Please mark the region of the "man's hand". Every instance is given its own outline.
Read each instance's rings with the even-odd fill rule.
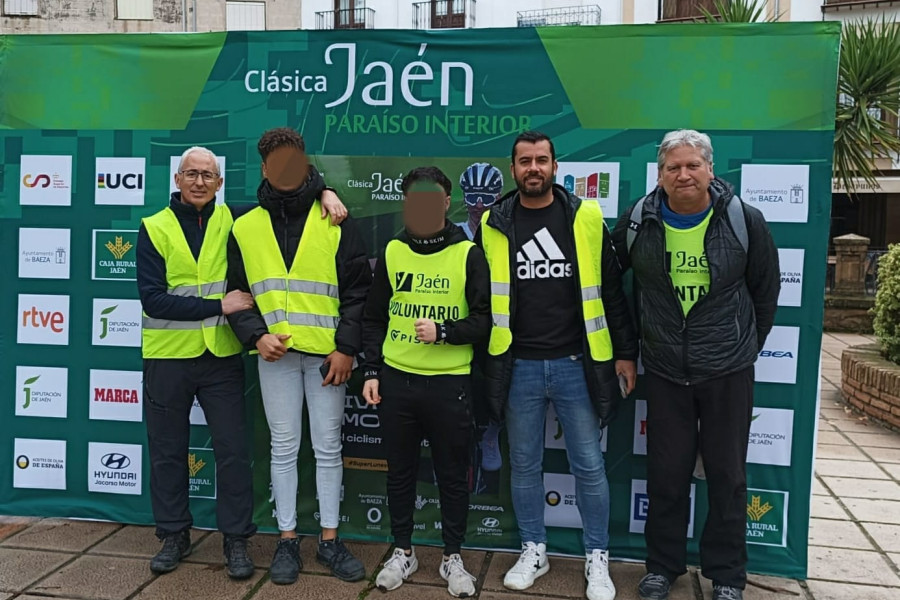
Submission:
[[[254,305],[253,296],[249,293],[238,290],[232,290],[221,299],[222,314],[227,315],[244,310],[251,309]]]
[[[328,374],[323,381],[322,386],[332,385],[338,386],[344,383],[350,378],[352,370],[353,357],[335,350],[325,358],[324,364],[330,367]]]
[[[321,218],[326,218],[329,214],[333,225],[338,225],[346,219],[348,215],[348,211],[344,204],[340,201],[339,197],[331,190],[324,190],[320,195],[322,209],[321,214]]]
[[[417,338],[420,341],[426,343],[434,343],[437,339],[437,325],[433,320],[427,319],[417,319],[414,324]]]
[[[363,396],[368,405],[377,405],[382,401],[379,392],[380,383],[378,379],[370,379],[364,382]]]
[[[263,359],[269,362],[274,362],[280,359],[288,351],[283,342],[291,338],[291,334],[274,334],[266,333],[256,341],[256,347]]]
[[[626,394],[630,394],[634,389],[636,382],[636,362],[629,360],[618,360],[614,362],[617,375],[623,375],[626,380]]]

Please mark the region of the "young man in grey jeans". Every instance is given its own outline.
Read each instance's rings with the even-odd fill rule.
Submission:
[[[320,174],[307,163],[303,138],[289,127],[266,131],[258,143],[264,177],[257,193],[259,205],[236,219],[229,242],[228,288],[252,292],[256,307],[230,316],[230,322],[239,340],[259,353],[258,367],[264,407],[271,435],[271,476],[280,536],[269,574],[275,584],[293,584],[302,568],[296,531],[297,459],[300,443],[304,395],[309,415],[311,440],[316,460],[316,480],[321,526],[317,557],[336,577],[349,582],[365,578],[363,563],[351,555],[337,535],[342,481],[342,455],[341,432],[345,399],[345,386],[361,344],[361,317],[371,280],[371,272],[362,239],[350,218],[337,225],[323,219],[317,198],[325,186]]]

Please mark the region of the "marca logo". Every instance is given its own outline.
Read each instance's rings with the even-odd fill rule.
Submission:
[[[785,491],[779,491],[755,489],[748,489],[746,543],[760,545],[786,547],[789,493]]]
[[[92,259],[93,267],[92,276],[93,280],[136,280],[136,252],[137,230],[93,230]]]
[[[547,526],[571,528],[582,528],[582,523],[575,496],[575,477],[569,474],[544,473],[543,479],[546,492],[545,496],[544,519]]]
[[[20,416],[62,418],[67,418],[67,376],[68,372],[66,368],[17,366],[15,382],[15,415]]]
[[[90,399],[89,418],[95,420],[106,420],[138,422],[142,421],[142,372],[136,371],[92,370],[90,372]]]
[[[175,183],[174,179],[179,167],[181,156],[170,156],[170,175],[169,179],[170,185],[169,194],[180,191]],[[225,157],[217,156],[216,159],[219,170],[223,180],[225,179],[226,169],[226,161]],[[225,203],[225,183],[216,194],[216,204],[220,205]]]
[[[145,159],[136,157],[116,158],[111,157],[107,158],[97,157],[96,162],[96,170],[97,176],[95,194],[95,205],[126,205],[139,206],[144,204]]]
[[[141,304],[139,300],[121,299],[102,299],[94,298],[93,303],[93,319],[92,344],[99,346],[110,346],[141,347]]]
[[[642,399],[635,399],[635,409],[633,439],[633,455],[647,455],[647,401]]]
[[[13,488],[47,489],[66,490],[66,440],[31,439],[15,438],[14,443],[14,451]]]
[[[88,491],[93,492],[134,495],[141,495],[142,463],[142,446],[133,444],[116,444],[89,442],[88,447]]]
[[[755,370],[755,381],[762,382],[794,384],[796,380],[799,340],[799,327],[774,326],[766,340],[765,347],[759,354]]]
[[[68,345],[69,329],[68,323],[69,307],[69,296],[19,294],[18,302],[17,343],[25,344]]]
[[[644,534],[645,527],[648,514],[650,501],[647,492],[647,484],[646,480],[632,480],[631,485],[631,495],[630,516],[629,533]],[[687,538],[692,538],[694,530],[694,521],[696,488],[696,484],[691,484],[690,491],[690,514],[687,533]]]
[[[545,226],[535,233],[533,238],[523,244],[517,254],[517,263],[516,276],[521,280],[557,278],[570,278],[572,274],[572,264],[566,260],[565,256]]]
[[[564,430],[553,405],[549,403],[545,420],[545,448],[549,449],[566,450]],[[601,441],[601,452],[605,453],[607,450],[607,443],[608,439],[606,427],[600,431]]]
[[[758,208],[769,222],[807,222],[808,212],[808,204],[805,200],[808,194],[809,184],[809,165],[765,165],[743,164],[740,189],[742,200]]]
[[[556,181],[562,185],[571,193],[585,200],[593,200],[598,202],[604,214],[609,217],[618,217],[618,196],[620,173],[620,164],[616,162],[559,162]]]
[[[778,299],[778,306],[800,307],[802,303],[803,279],[805,251],[801,249],[789,249],[779,248],[778,253],[781,275],[781,287]]]
[[[70,275],[69,259],[70,249],[70,229],[34,228],[19,228],[19,257],[18,274],[20,278],[68,279]]]
[[[747,463],[765,464],[791,467],[793,420],[795,411],[786,409],[760,408],[754,408],[751,424],[748,445]]]
[[[189,482],[189,497],[216,499],[216,484],[215,457],[212,449],[204,448],[190,448],[188,456]]]
[[[22,155],[20,166],[21,178],[19,192],[20,205],[65,206],[71,206],[72,156],[44,155]]]

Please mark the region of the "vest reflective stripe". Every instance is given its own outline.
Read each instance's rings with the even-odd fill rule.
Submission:
[[[143,220],[149,238],[166,263],[167,293],[186,298],[222,299],[226,290],[225,274],[227,269],[226,250],[228,236],[233,222],[230,210],[225,206],[216,207],[208,221],[199,257],[195,261],[174,211],[169,208]],[[208,350],[216,356],[230,356],[241,352],[241,346],[223,315],[212,316],[201,321],[178,321],[152,318],[144,314],[142,320],[142,353],[144,358],[194,358]]]
[[[384,260],[392,290],[389,313],[388,332],[382,348],[385,364],[405,372],[424,375],[453,374],[465,375],[470,373],[473,351],[472,345],[450,345],[442,342],[427,344],[416,340],[415,323],[419,315],[439,323],[448,320],[461,320],[468,316],[469,310],[465,295],[466,279],[466,267],[469,251],[474,244],[468,241],[452,244],[436,253],[425,255],[416,253],[400,240],[393,240],[387,244]]]
[[[575,215],[574,232],[579,281],[585,330],[592,359],[599,362],[612,359],[612,345],[607,326],[602,298],[601,260],[602,256],[603,222],[602,212],[598,204],[592,201],[583,201]],[[491,300],[493,325],[487,350],[491,356],[498,356],[506,352],[512,344],[512,336],[510,320],[510,289],[511,277],[509,240],[505,234],[488,225],[489,211],[482,216],[482,240],[485,253],[490,269],[492,295]]]
[[[335,260],[341,235],[341,229],[320,218],[320,206],[317,200],[310,209],[299,245],[289,270],[285,266],[272,226],[269,213],[259,206],[242,216],[234,223],[233,234],[240,248],[252,294],[270,333],[292,335],[284,343],[289,348],[315,354],[329,354],[336,349],[334,337],[340,317],[339,290]]]

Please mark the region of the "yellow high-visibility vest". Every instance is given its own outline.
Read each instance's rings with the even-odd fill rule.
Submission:
[[[261,207],[255,208],[236,220],[233,227],[233,234],[240,248],[251,292],[270,333],[292,335],[283,343],[287,348],[313,354],[326,355],[336,350],[335,335],[340,315],[340,307],[336,257],[341,235],[340,227],[331,224],[330,220],[319,218],[321,210],[319,201],[315,201],[308,214],[298,248],[289,270],[287,269],[272,226],[269,212]]]
[[[208,222],[199,257],[195,260],[176,215],[169,207],[142,220],[151,242],[165,261],[168,293],[179,296],[220,299],[225,295],[227,263],[226,252],[228,238],[233,222],[230,210],[224,206],[216,206]],[[208,350],[216,356],[225,357],[240,353],[242,348],[223,314],[198,321],[178,321],[152,318],[144,314],[142,321],[142,354],[144,358],[195,358]]]

